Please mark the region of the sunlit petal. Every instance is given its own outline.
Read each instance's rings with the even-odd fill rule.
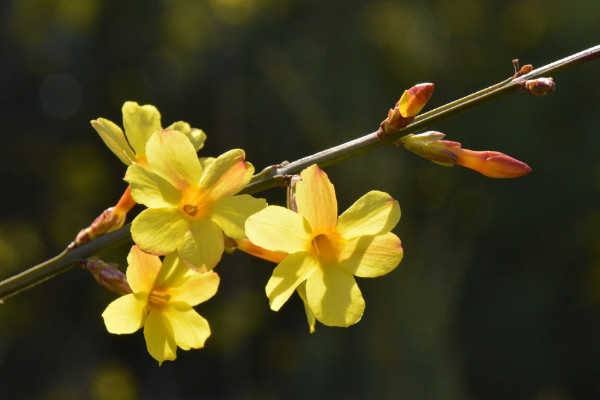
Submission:
[[[193,128],[186,122],[182,121],[179,121],[172,124],[168,127],[166,129],[176,130],[185,134],[192,143],[196,151],[200,150],[203,146],[205,142],[206,138],[206,134],[201,129]]]
[[[208,219],[201,219],[190,222],[190,230],[185,235],[179,249],[179,255],[187,266],[201,272],[207,271],[215,267],[220,260],[224,249],[224,242],[222,230],[214,223]]]
[[[209,299],[215,295],[218,289],[220,279],[216,272],[212,271],[201,273],[192,270],[181,263],[182,266],[188,270],[187,278],[183,285],[179,286],[172,286],[169,291],[172,301],[177,301],[184,302],[192,306],[197,305]]]
[[[248,218],[245,225],[247,237],[256,245],[271,251],[290,253],[307,250],[310,245],[310,241],[312,236],[308,222],[300,215],[288,209],[278,206],[270,206],[252,215]]]
[[[152,311],[148,316],[144,328],[144,336],[146,341],[147,349],[150,355],[159,362],[159,365],[166,360],[175,360],[177,347],[175,341],[173,329],[168,319],[159,312]]]
[[[315,330],[316,319],[311,309],[307,299],[306,290],[306,281],[303,281],[297,288],[298,293],[303,302],[303,304],[309,327],[309,332],[314,334]]]
[[[198,314],[189,304],[182,302],[171,302],[168,306],[163,309],[163,315],[170,323],[174,334],[175,344],[184,350],[192,348],[202,348],[206,340],[210,335],[211,331],[207,320]]]
[[[120,127],[108,120],[103,118],[99,118],[96,120],[90,121],[93,127],[107,146],[121,161],[127,165],[129,165],[136,159],[135,155],[126,139],[124,134]]]
[[[143,326],[145,317],[147,312],[146,305],[147,293],[138,293],[134,294],[128,294],[118,298],[109,304],[102,315],[108,332],[115,334],[129,334],[138,330]]]
[[[133,164],[127,170],[125,181],[129,182],[131,187],[131,195],[137,203],[153,208],[174,206],[178,205],[181,198],[181,192],[166,180],[149,169],[137,164]]]
[[[167,254],[176,250],[185,234],[189,229],[188,221],[184,218],[179,210],[175,208],[151,208],[143,211],[132,221],[131,232],[134,242],[138,244],[143,251],[157,255],[162,255]]]
[[[296,184],[296,201],[298,209],[298,213],[308,220],[312,229],[315,234],[331,231],[335,227],[337,220],[337,202],[334,188],[328,178],[326,173],[320,169],[317,165],[312,165],[301,172],[301,176],[302,180]]]
[[[245,237],[245,223],[247,218],[251,215],[265,208],[268,205],[264,199],[255,198],[249,195],[237,195],[222,198],[214,202],[212,208],[211,219],[218,225],[219,225],[226,235],[235,239],[240,239]]]
[[[135,102],[128,101],[122,106],[123,120],[123,124],[127,138],[138,158],[145,157],[146,151],[145,149],[147,141],[154,132],[162,129],[160,119],[160,115],[157,109],[151,105],[140,106]]]
[[[386,193],[378,191],[371,191],[363,196],[339,217],[337,228],[337,232],[347,239],[351,239],[363,235],[375,235],[388,232],[397,224],[400,218],[400,208],[398,202],[391,197]]]
[[[193,145],[187,137],[179,131],[171,130],[163,130],[157,132],[149,138],[147,145],[147,154],[148,164],[151,170],[164,178],[177,188],[182,191],[186,189],[190,186],[197,186],[202,175],[202,169]]]
[[[316,269],[314,273],[309,277],[306,284],[307,300],[317,320],[326,325],[347,327],[359,321],[363,314],[365,306],[364,300],[353,276],[342,269],[332,265],[325,268]]]
[[[210,194],[211,198],[216,199],[237,193],[249,182],[254,172],[254,168],[251,163],[245,162],[245,154],[243,150],[238,149],[234,149],[223,154],[211,162],[208,166],[200,182],[200,188],[207,190]]]
[[[281,307],[289,298],[301,282],[307,279],[315,271],[320,268],[316,260],[306,252],[293,253],[287,257],[274,269],[273,273],[266,286],[266,293],[270,301],[271,309],[278,311]]]
[[[339,255],[343,268],[353,275],[360,277],[377,277],[386,274],[396,268],[402,259],[403,255],[403,251],[400,239],[392,233],[382,234],[384,235],[370,236],[362,236],[346,242]]]
[[[161,269],[161,262],[158,256],[148,254],[140,250],[138,246],[132,246],[132,247],[127,257],[128,267],[126,272],[127,280],[133,292],[144,292],[148,293],[152,290],[155,281]]]

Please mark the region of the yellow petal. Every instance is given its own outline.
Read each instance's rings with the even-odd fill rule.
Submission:
[[[352,274],[359,277],[375,277],[384,275],[396,268],[402,259],[403,255],[403,251],[400,240],[397,236],[391,233],[374,236],[365,236],[359,237],[345,243],[339,254],[340,262],[347,271]]]
[[[138,246],[132,246],[132,247],[127,257],[128,266],[126,274],[128,282],[133,292],[143,292],[150,293],[152,290],[156,279],[161,269],[161,262],[159,257],[145,253],[140,250]]]
[[[309,332],[314,334],[315,330],[316,319],[314,315],[307,300],[306,289],[306,281],[303,281],[297,288],[298,293],[303,302],[303,304],[309,327]]]
[[[400,208],[398,202],[386,193],[378,191],[371,191],[363,196],[358,200],[339,217],[337,228],[337,232],[341,234],[345,239],[350,239],[364,235],[375,235],[388,232],[397,224],[400,218]]]
[[[177,347],[175,341],[173,329],[168,319],[159,312],[153,309],[148,316],[144,328],[144,336],[146,341],[147,349],[150,355],[159,362],[159,366],[166,360],[175,360]]]
[[[176,130],[185,134],[194,146],[196,152],[201,149],[204,145],[206,138],[206,134],[200,129],[195,128],[191,128],[189,124],[183,121],[179,121],[172,124],[165,129]]]
[[[129,165],[136,160],[136,156],[127,141],[121,128],[112,122],[103,118],[98,118],[100,119],[91,121],[93,127],[107,146],[121,161],[127,165]]]
[[[115,334],[129,334],[134,332],[141,328],[144,323],[144,319],[147,313],[146,305],[147,293],[131,293],[123,296],[111,302],[102,314],[108,332]]]
[[[151,135],[156,131],[162,129],[160,119],[160,115],[157,109],[151,105],[140,106],[135,102],[128,101],[122,106],[123,120],[123,124],[127,138],[138,159],[146,156],[146,144]]]
[[[163,178],[152,171],[138,164],[133,164],[128,168],[124,180],[130,183],[131,189],[131,195],[137,203],[142,204],[148,207],[153,208],[176,206],[179,204],[182,194],[171,184]]]
[[[186,136],[179,131],[169,130],[157,131],[147,142],[147,158],[149,167],[152,171],[161,176],[182,192],[190,186],[197,186],[202,175],[202,169],[194,148],[192,144]]]
[[[190,269],[177,256],[177,261],[174,263],[182,278],[179,282],[172,278],[160,283],[169,288],[168,292],[171,297],[171,301],[181,301],[193,306],[197,305],[211,298],[216,294],[219,284],[220,279],[216,272],[211,271],[200,273]],[[166,260],[163,266],[167,265]]]
[[[328,267],[316,269],[314,273],[309,277],[306,284],[307,298],[309,305],[317,320],[326,325],[346,327],[359,321],[363,314],[365,306],[364,300],[353,276],[342,269],[330,264]]]
[[[310,246],[310,242],[312,235],[307,221],[300,215],[288,209],[278,206],[268,206],[268,207],[250,216],[247,220],[245,225],[247,238],[256,245],[271,251],[281,252],[289,254],[307,250]]]
[[[212,212],[210,218],[218,225],[219,225],[226,235],[235,239],[240,239],[246,237],[245,230],[245,224],[246,220],[250,215],[254,214],[262,209],[266,208],[267,204],[264,199],[258,199],[246,194],[242,195],[228,196],[214,202],[212,206]]]
[[[293,253],[287,257],[274,269],[273,273],[266,286],[266,293],[270,301],[271,309],[278,311],[281,307],[289,298],[301,282],[305,281],[313,272],[319,268],[317,261],[306,252]]]
[[[190,222],[190,230],[185,235],[178,249],[179,255],[183,261],[187,266],[200,272],[204,272],[210,270],[215,267],[220,260],[224,249],[224,240],[222,230],[214,223],[208,219],[200,219]]]
[[[254,168],[251,163],[245,162],[245,154],[243,150],[238,149],[234,149],[223,154],[211,162],[208,166],[200,182],[200,187],[207,190],[210,194],[211,198],[216,199],[237,193],[249,182],[254,172]]]
[[[153,208],[142,211],[134,220],[131,227],[131,232],[134,242],[138,244],[141,249],[146,252],[157,255],[163,255],[175,251],[183,239],[185,234],[189,229],[188,221],[184,218],[179,210],[175,208]]]
[[[211,331],[207,320],[201,316],[189,305],[183,302],[171,302],[162,310],[164,317],[168,319],[173,330],[176,345],[185,350],[192,348],[202,348],[206,340],[210,335]]]
[[[328,178],[326,173],[320,169],[317,165],[312,165],[301,172],[301,181],[296,184],[296,201],[298,209],[298,213],[307,219],[311,226],[314,234],[329,232],[335,227],[337,220],[337,202],[334,188]]]

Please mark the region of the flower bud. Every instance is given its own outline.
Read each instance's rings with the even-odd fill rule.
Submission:
[[[533,170],[526,164],[509,156],[499,152],[493,151],[475,151],[459,148],[454,151],[458,157],[456,164],[472,169],[486,176],[494,178],[516,178],[530,173]]]
[[[444,166],[460,165],[474,170],[486,176],[494,178],[513,178],[522,176],[530,173],[532,169],[526,164],[502,153],[494,151],[475,151],[461,148],[461,144],[457,142],[441,140],[445,135],[443,133],[431,131],[416,135],[408,135],[401,139],[398,144],[402,144],[410,151],[420,156]]]
[[[125,274],[118,269],[118,264],[112,264],[106,263],[98,259],[85,259],[80,262],[80,266],[84,269],[88,270],[94,277],[101,287],[109,291],[122,295],[132,293],[132,291],[127,281]]]
[[[389,109],[388,116],[380,125],[380,130],[386,135],[397,131],[407,126],[422,109],[432,95],[434,88],[434,84],[430,83],[423,83],[414,86],[404,92],[402,96],[393,109]]]
[[[70,250],[82,244],[89,242],[97,237],[115,230],[123,226],[126,218],[126,215],[136,203],[130,195],[130,187],[128,186],[116,206],[106,209],[94,220],[90,226],[80,231],[73,242],[68,247]]]
[[[528,80],[521,83],[522,90],[530,94],[541,97],[546,96],[552,93],[555,89],[556,85],[552,78],[536,78],[538,79]]]
[[[402,116],[407,117],[414,117],[421,111],[432,95],[434,88],[434,84],[430,83],[423,83],[414,86],[404,92],[397,105]]]

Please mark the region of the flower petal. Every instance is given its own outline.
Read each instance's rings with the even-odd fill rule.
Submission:
[[[221,259],[224,248],[224,244],[223,233],[220,227],[208,219],[201,219],[190,221],[190,230],[186,234],[178,249],[179,255],[187,266],[199,272],[205,272],[214,268]]]
[[[337,231],[347,240],[364,235],[375,235],[389,232],[398,222],[400,218],[400,208],[398,202],[386,193],[378,191],[371,191],[364,195],[345,211],[338,219]]]
[[[246,234],[250,241],[256,245],[271,251],[282,252],[290,254],[301,251],[305,251],[309,248],[312,235],[307,221],[300,215],[288,209],[278,206],[268,206],[268,207],[252,215],[247,219],[245,224]]]
[[[173,330],[176,345],[185,350],[192,348],[202,348],[206,340],[210,335],[211,331],[207,320],[201,316],[188,304],[184,302],[170,302],[167,306],[163,308],[163,316],[168,319]]]
[[[309,332],[314,334],[315,330],[316,319],[309,305],[307,300],[306,289],[306,281],[303,281],[297,288],[298,293],[303,302],[303,304],[309,327]]]
[[[127,138],[136,155],[137,159],[145,157],[146,153],[146,144],[151,135],[156,131],[162,129],[160,119],[160,115],[158,111],[154,106],[150,105],[139,106],[136,102],[129,101],[124,103],[122,108],[123,118],[123,124]]]
[[[228,196],[215,201],[212,206],[211,220],[219,225],[226,235],[235,239],[240,239],[245,237],[245,222],[249,216],[267,207],[266,200],[255,198],[249,195],[245,195]]]
[[[306,252],[298,252],[288,256],[274,269],[273,273],[266,286],[266,293],[270,301],[271,309],[278,311],[281,307],[288,299],[301,282],[305,281],[314,271],[319,269],[319,265],[317,261]]]
[[[317,320],[326,325],[331,326],[339,326],[346,327],[359,321],[363,314],[365,306],[364,300],[353,276],[342,269],[332,265],[328,265],[327,268],[319,268],[309,277],[306,284],[307,298],[309,305]]]
[[[175,360],[177,347],[175,341],[174,333],[170,321],[166,317],[156,310],[152,310],[148,316],[144,328],[144,336],[146,341],[147,349],[150,355],[159,362],[159,366],[166,360]]]
[[[147,207],[154,208],[175,206],[179,204],[181,197],[181,192],[166,180],[149,169],[137,164],[133,164],[128,168],[124,179],[131,185],[131,195],[137,203],[146,205]]]
[[[147,293],[131,293],[118,298],[109,304],[102,315],[108,332],[115,334],[129,334],[138,330],[143,326],[145,317],[147,312]]]
[[[124,134],[120,127],[108,120],[103,118],[99,118],[96,120],[90,121],[93,127],[107,146],[121,161],[127,165],[129,165],[137,159],[134,153],[126,139]]]
[[[183,262],[177,262],[180,266],[180,268],[186,268],[185,281],[180,285],[174,286],[170,286],[169,293],[171,296],[171,301],[179,301],[184,302],[192,306],[194,306],[206,301],[215,295],[218,289],[220,279],[216,272],[212,271],[201,273],[192,270],[183,264]]]
[[[402,259],[403,255],[403,251],[400,239],[391,232],[386,234],[374,236],[361,236],[345,243],[339,254],[340,262],[347,271],[352,274],[359,277],[375,277],[384,275],[396,268]]]
[[[147,153],[148,164],[151,170],[168,181],[179,190],[183,191],[190,186],[197,186],[202,175],[202,168],[199,161],[194,147],[190,141],[183,133],[173,130],[161,130],[152,135],[148,141],[146,149]]]
[[[159,255],[167,254],[176,250],[189,228],[188,220],[183,217],[178,209],[174,208],[151,208],[143,211],[132,221],[131,232],[133,240],[144,251],[152,254]]]
[[[331,231],[335,226],[337,222],[337,202],[334,188],[328,178],[326,173],[320,169],[317,165],[312,165],[301,172],[301,176],[302,180],[296,184],[296,192],[295,196],[299,214],[306,218],[312,228],[313,233],[317,234]]]
[[[176,130],[180,132],[185,134],[194,146],[196,152],[201,149],[204,145],[206,138],[205,132],[200,129],[195,128],[191,128],[187,122],[179,121],[172,124],[165,129]]]
[[[136,246],[133,245],[127,257],[128,266],[126,274],[128,282],[133,292],[143,292],[150,293],[161,270],[161,262],[159,257],[145,253]]]
[[[238,149],[234,149],[223,154],[211,162],[208,166],[200,182],[200,188],[207,190],[210,194],[211,198],[216,199],[237,193],[249,182],[254,172],[254,168],[251,163],[245,162],[245,151]]]

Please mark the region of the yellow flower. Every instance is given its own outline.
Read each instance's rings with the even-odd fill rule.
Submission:
[[[236,195],[250,180],[254,171],[253,165],[245,161],[245,152],[239,149],[232,150],[212,160],[198,160],[194,147],[184,134],[174,130],[157,131],[147,142],[146,153],[148,167],[133,163],[128,169],[125,178],[131,185],[131,194],[135,201],[148,207],[134,219],[131,229],[133,239],[143,251],[158,255],[166,254],[177,250],[185,264],[202,272],[213,268],[220,261],[224,248],[223,233],[236,240],[245,237],[244,224],[247,217],[265,207],[265,199],[256,199],[249,195]]]
[[[363,196],[338,218],[336,197],[333,186],[322,170],[314,165],[301,172],[301,180],[296,187],[296,201],[298,213],[279,206],[270,206],[249,217],[246,223],[246,235],[251,242],[267,250],[289,254],[275,269],[265,289],[273,310],[278,311],[296,289],[304,300],[310,325],[311,315],[324,324],[334,326],[348,326],[359,321],[363,314],[365,303],[354,277],[376,277],[388,273],[398,265],[403,255],[400,239],[389,231],[399,222],[400,210],[398,203],[387,194],[379,191],[372,191]]]
[[[128,256],[127,280],[133,292],[121,297],[110,303],[102,315],[108,331],[115,334],[127,334],[135,332],[143,326],[148,351],[161,365],[164,360],[175,360],[177,346],[184,350],[203,347],[211,332],[208,322],[191,307],[210,299],[216,292],[219,284],[219,276],[214,272],[198,273],[189,269],[180,261],[175,253],[168,255],[161,264],[159,257],[144,253],[137,246],[133,246]]]
[[[109,148],[121,161],[127,165],[131,165],[133,162],[138,163],[145,164],[145,149],[147,141],[155,131],[163,129],[161,125],[161,116],[157,109],[151,105],[147,105],[139,106],[136,102],[128,101],[122,107],[124,134],[120,127],[107,119],[101,118],[91,121],[92,125]],[[196,151],[203,147],[206,137],[205,133],[201,129],[191,128],[189,124],[182,121],[171,124],[167,129],[177,130],[183,133],[188,137],[195,147]]]

